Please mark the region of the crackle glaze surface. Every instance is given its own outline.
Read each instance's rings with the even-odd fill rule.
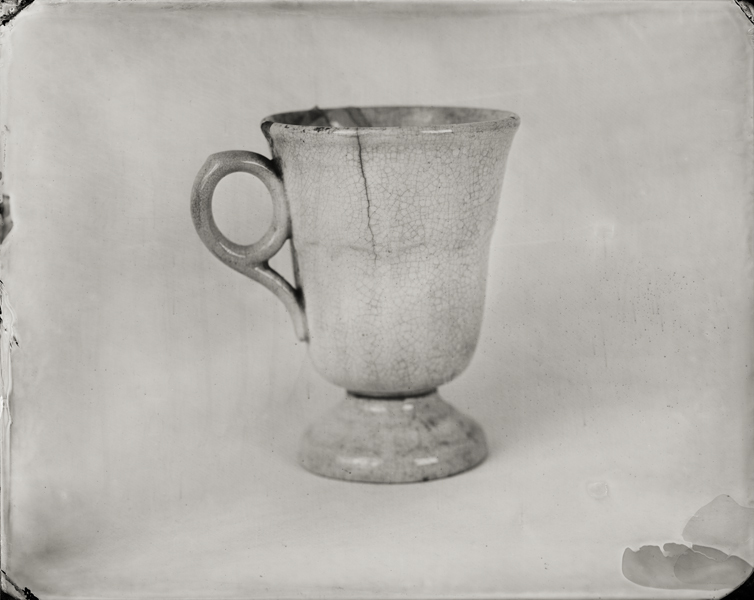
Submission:
[[[299,288],[303,291],[312,361],[323,376],[345,389],[369,395],[406,395],[429,391],[454,378],[468,365],[476,345],[482,321],[489,244],[494,225],[507,155],[520,120],[510,112],[469,109],[399,108],[317,110],[276,115],[262,122],[283,181],[290,209]]]

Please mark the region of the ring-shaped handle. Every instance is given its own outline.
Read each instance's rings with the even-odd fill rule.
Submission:
[[[267,287],[282,301],[291,316],[298,339],[304,341],[309,339],[301,292],[293,287],[279,274],[268,266],[268,262],[281,248],[291,234],[290,213],[283,183],[270,160],[253,152],[234,150],[210,155],[194,181],[191,200],[191,214],[198,235],[209,250],[226,265]],[[212,213],[212,202],[215,189],[222,178],[235,172],[244,172],[255,176],[263,182],[271,196],[273,207],[273,217],[271,226],[257,242],[243,246],[230,240],[219,230]]]

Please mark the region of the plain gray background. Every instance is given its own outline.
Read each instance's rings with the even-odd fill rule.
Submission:
[[[2,256],[3,281],[15,311],[20,347],[14,351],[10,469],[5,471],[6,529],[4,569],[40,597],[566,597],[710,597],[708,592],[661,591],[635,586],[620,574],[623,549],[677,540],[693,513],[721,492],[750,503],[752,355],[752,54],[747,21],[733,1],[577,2],[428,5],[277,4],[195,5],[50,4],[37,0],[2,35],[2,102],[5,149],[4,181],[16,224]],[[270,155],[257,124],[266,114],[316,105],[445,104],[511,109],[523,119],[511,152],[492,250],[483,336],[469,370],[443,390],[445,398],[484,424],[492,454],[482,467],[459,477],[427,484],[383,487],[323,480],[301,471],[293,456],[304,425],[342,395],[313,371],[280,303],[266,290],[225,267],[204,248],[193,229],[188,211],[192,180],[209,153],[241,148]],[[263,185],[238,174],[218,187],[218,221],[228,235],[243,243],[262,235],[271,211]],[[289,258],[281,254],[274,265],[290,275]]]

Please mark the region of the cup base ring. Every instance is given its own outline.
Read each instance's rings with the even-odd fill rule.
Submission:
[[[452,407],[435,390],[427,394],[400,398],[373,398],[347,393],[346,398],[306,430],[299,451],[299,462],[308,471],[325,477],[343,480],[378,483],[404,483],[434,480],[463,472],[480,464],[488,456],[484,432],[478,424]]]

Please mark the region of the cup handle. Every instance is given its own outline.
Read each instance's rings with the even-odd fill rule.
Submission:
[[[226,265],[268,288],[280,299],[291,316],[297,338],[302,341],[308,341],[308,330],[301,291],[292,287],[285,279],[268,265],[268,261],[276,254],[291,235],[291,220],[283,183],[270,160],[253,152],[233,150],[210,155],[197,175],[193,185],[191,201],[191,215],[198,235],[209,250]],[[270,193],[273,205],[273,217],[271,226],[258,242],[247,245],[241,245],[231,241],[221,233],[215,222],[212,211],[213,194],[217,185],[223,177],[236,172],[244,172],[254,175],[264,183]]]

